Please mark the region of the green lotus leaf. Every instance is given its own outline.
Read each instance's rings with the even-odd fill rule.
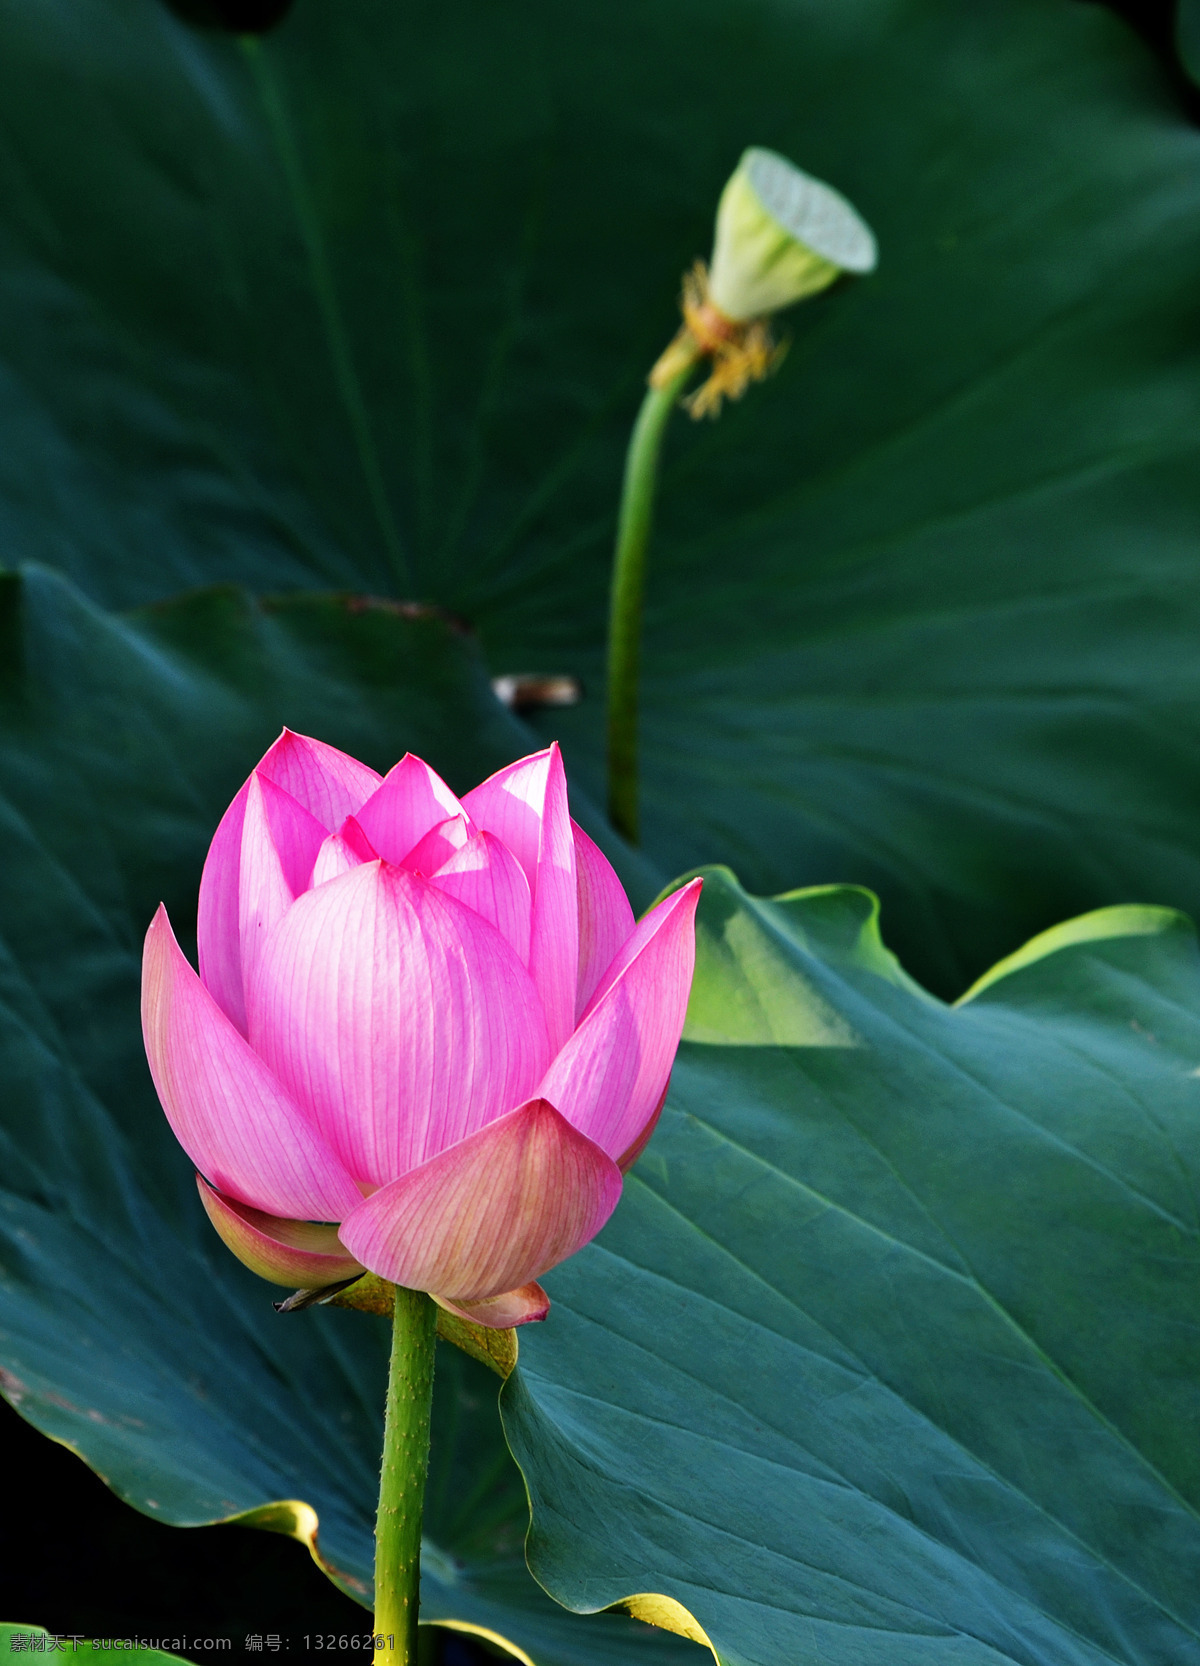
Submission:
[[[254,604],[231,587],[160,606],[134,622],[103,616],[54,574],[33,569],[0,583],[0,1079],[0,1388],[29,1421],[79,1453],[132,1506],[178,1526],[234,1519],[301,1538],[340,1587],[369,1607],[388,1338],[387,1324],[367,1315],[324,1308],[283,1316],[271,1308],[279,1291],[252,1276],[225,1250],[203,1215],[190,1166],[157,1106],[141,1049],[138,998],[141,937],[160,896],[182,926],[193,919],[203,853],[225,803],[285,721],[386,767],[408,747],[423,753],[461,789],[528,748],[529,736],[493,699],[473,644],[449,622],[339,596]],[[545,1597],[523,1566],[526,1497],[499,1430],[495,1376],[451,1348],[440,1349],[423,1596],[425,1617],[501,1638],[539,1666],[599,1666],[676,1659],[692,1647],[613,1615],[583,1622]]]
[[[643,823],[646,852],[664,877],[703,860],[728,859],[757,891],[841,879],[872,884],[884,898],[892,941],[922,981],[950,994],[1034,932],[1071,913],[1139,896],[1200,911],[1194,784],[1200,764],[1198,525],[1200,138],[1146,47],[1103,7],[1041,0],[592,0],[439,6],[304,1],[257,43],[192,29],[153,0],[40,0],[0,15],[0,548],[64,568],[101,604],[124,607],[223,578],[263,591],[333,584],[440,603],[476,626],[492,673],[572,673],[584,681],[584,702],[542,718],[599,802],[606,583],[624,445],[647,370],[674,330],[680,273],[708,249],[720,190],[747,144],[771,147],[847,195],[879,235],[880,269],[790,314],[791,353],[777,378],[711,425],[675,419],[647,601]]]
[[[38,1626],[0,1622],[0,1656],[21,1653],[47,1653],[47,1644],[54,1644],[49,1652],[81,1655],[89,1661],[103,1661],[108,1666],[119,1660],[133,1666],[156,1666],[165,1662],[179,1662],[182,1656],[155,1648],[138,1646],[136,1639],[121,1640],[84,1638],[56,1640],[53,1634]],[[178,1640],[176,1647],[186,1647],[186,1640]],[[126,1647],[126,1641],[134,1645]]]
[[[533,1497],[530,1566],[554,1596],[580,1610],[618,1603],[687,1625],[710,1640],[723,1666],[1181,1666],[1200,1662],[1200,960],[1191,923],[1166,908],[1111,908],[1044,935],[953,1008],[915,988],[881,947],[871,896],[836,886],[758,901],[721,869],[709,871],[699,913],[697,989],[665,1116],[608,1229],[546,1281],[554,1304],[502,1392],[505,1427]]]

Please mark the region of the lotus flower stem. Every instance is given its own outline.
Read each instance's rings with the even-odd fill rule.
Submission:
[[[627,454],[612,574],[607,675],[608,723],[608,802],[610,819],[615,829],[631,843],[638,843],[637,723],[642,626],[647,552],[651,533],[662,443],[669,416],[701,355],[697,344],[694,352],[681,351],[669,377],[649,386],[633,429]]]
[[[394,1292],[393,1336],[389,1372],[380,1491],[376,1530],[374,1629],[386,1642],[376,1658],[393,1666],[417,1666],[421,1529],[430,1440],[430,1418],[434,1364],[436,1307],[429,1295],[397,1285]]]

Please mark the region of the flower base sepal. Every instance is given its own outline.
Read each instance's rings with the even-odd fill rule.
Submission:
[[[512,1326],[544,1318],[551,1304],[539,1286],[534,1284],[489,1302],[491,1324],[477,1323],[467,1315],[434,1298],[437,1305],[436,1326],[438,1336],[494,1371],[500,1378],[508,1378],[516,1364],[518,1352],[516,1333]],[[370,1273],[320,1289],[297,1290],[287,1301],[275,1304],[277,1312],[293,1312],[319,1305],[344,1306],[391,1319],[394,1313],[394,1285],[376,1275]],[[496,1321],[510,1310],[522,1316],[513,1318],[508,1327],[498,1328]]]
[[[338,1303],[337,1299],[341,1293],[359,1283],[359,1277],[355,1276],[330,1285],[297,1289],[286,1300],[272,1304],[276,1312],[283,1314],[303,1311],[315,1306],[334,1305],[355,1305]]]
[[[308,1290],[318,1290],[334,1284],[356,1279],[364,1270],[361,1263],[346,1251],[339,1238],[336,1225],[283,1218],[249,1206],[215,1189],[198,1173],[197,1186],[205,1211],[222,1241],[239,1260],[260,1277],[279,1286],[303,1286]]]
[[[518,1340],[516,1330],[512,1328],[485,1327],[451,1311],[439,1303],[436,1323],[437,1335],[442,1340],[450,1343],[497,1374],[502,1379],[507,1379],[517,1364],[518,1354]]]
[[[440,1296],[433,1297],[441,1310],[456,1318],[481,1328],[512,1329],[528,1323],[544,1321],[550,1311],[550,1299],[538,1282],[530,1282],[522,1287],[494,1296],[475,1301],[452,1301]]]

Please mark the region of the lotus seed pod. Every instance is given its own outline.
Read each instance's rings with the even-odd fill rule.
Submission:
[[[774,152],[754,146],[746,150],[722,194],[717,211],[715,240],[709,275],[709,298],[725,317],[738,323],[767,316],[823,289],[844,272],[865,273],[875,269],[877,244],[871,231],[847,200],[827,185],[811,177]]]

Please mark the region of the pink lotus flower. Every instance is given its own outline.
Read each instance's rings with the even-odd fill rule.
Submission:
[[[369,1270],[497,1328],[544,1317],[549,1303],[535,1279],[593,1238],[616,1207],[624,1173],[646,1144],[660,1111],[681,1032],[694,964],[693,922],[700,880],[671,895],[638,924],[609,862],[569,817],[565,777],[556,746],[504,768],[459,801],[430,767],[408,754],[384,778],[331,746],[285,731],[232,802],[215,835],[200,884],[198,977],[184,958],[161,906],[147,934],[143,971],[143,1030],[151,1072],[168,1121],[191,1159],[209,1217],[235,1254],[272,1282],[317,1287]]]

